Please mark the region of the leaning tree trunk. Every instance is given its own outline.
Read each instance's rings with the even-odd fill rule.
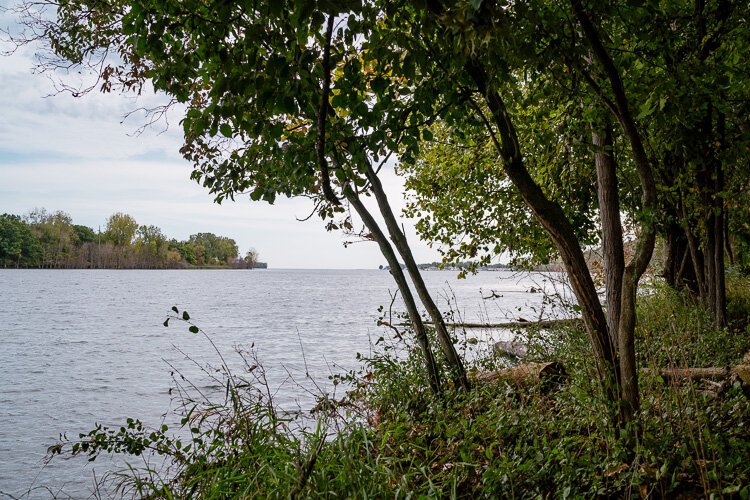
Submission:
[[[442,394],[441,377],[434,356],[430,347],[426,329],[420,315],[413,296],[393,249],[389,243],[386,237],[373,217],[355,193],[347,188],[346,196],[348,200],[363,221],[377,243],[391,270],[392,275],[400,291],[419,345],[423,355],[431,389],[438,395]]]
[[[393,250],[391,246],[377,223],[358,197],[357,193],[347,186],[344,193],[348,200],[358,213],[378,244],[391,269],[391,273],[400,289],[403,299],[414,328],[416,337],[423,354],[431,388],[438,395],[442,393],[440,376],[436,361],[430,347],[426,331],[410,289]],[[330,60],[331,43],[335,16],[329,15],[326,30],[322,61],[323,79],[318,109],[317,123],[316,150],[317,163],[321,170],[323,194],[330,203],[337,206],[340,202],[331,188],[328,161],[326,155],[326,126],[329,107],[329,99],[331,75]],[[334,155],[334,165],[338,164]]]
[[[444,322],[443,317],[428,291],[414,258],[405,236],[399,227],[381,183],[373,168],[368,162],[366,173],[391,239],[402,258],[419,297],[432,320],[438,339],[451,371],[452,378],[456,386],[467,389],[469,384],[464,365],[453,344]]]

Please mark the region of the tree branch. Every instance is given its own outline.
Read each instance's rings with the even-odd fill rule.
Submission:
[[[318,162],[321,169],[323,193],[328,201],[335,205],[340,205],[340,201],[334,193],[331,186],[328,165],[325,152],[327,113],[329,105],[328,100],[330,89],[331,76],[330,65],[330,51],[334,20],[334,15],[329,15],[326,29],[322,63],[323,74],[323,78],[320,101],[318,111],[317,133],[316,148]]]

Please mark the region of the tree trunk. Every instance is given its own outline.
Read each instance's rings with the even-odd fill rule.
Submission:
[[[453,344],[444,322],[443,317],[428,291],[414,258],[405,236],[399,227],[378,177],[368,162],[367,169],[367,176],[369,180],[379,208],[384,220],[391,239],[402,258],[417,292],[435,327],[438,339],[451,371],[452,378],[456,386],[468,389],[469,385],[464,365]]]
[[[704,260],[704,255],[699,246],[697,239],[692,230],[692,226],[690,220],[684,200],[681,204],[683,227],[686,237],[694,271],[696,275],[696,279],[698,292],[697,295],[704,304],[707,300],[707,291]]]
[[[622,283],[625,266],[622,230],[620,215],[620,206],[617,183],[617,165],[612,153],[612,136],[608,123],[604,134],[592,133],[592,139],[596,149],[597,190],[602,233],[602,242],[605,276],[605,297],[607,309],[607,322],[612,344],[616,346],[619,344],[618,337],[622,296]]]
[[[700,291],[694,264],[688,242],[688,239],[683,228],[679,225],[673,222],[667,226],[665,233],[665,247],[664,278],[667,284],[672,288],[676,290],[686,290],[695,297],[699,297]],[[681,217],[672,209],[671,217],[676,218]]]
[[[639,407],[638,377],[635,359],[634,334],[636,317],[635,304],[637,285],[634,266],[625,267],[620,210],[616,173],[617,165],[611,152],[612,144],[611,131],[607,128],[603,136],[594,132],[592,139],[597,148],[596,156],[599,208],[601,223],[605,273],[605,289],[608,327],[613,344],[617,345],[621,386],[620,418],[625,422],[631,421]]]
[[[722,160],[714,155],[714,171],[715,177],[713,193],[713,209],[715,246],[714,244],[715,294],[715,301],[713,310],[714,322],[717,327],[726,327],[726,295],[724,258],[725,248],[725,224],[726,210],[723,197],[724,183],[724,173]],[[719,111],[717,119],[717,136],[720,147],[724,145],[725,137],[725,115]]]
[[[733,266],[735,263],[735,256],[730,237],[729,222],[729,213],[725,204],[724,209],[724,244],[729,264]]]
[[[408,313],[418,343],[422,352],[430,386],[434,393],[438,395],[442,394],[441,377],[434,356],[430,347],[426,331],[411,291],[395,254],[385,235],[380,228],[375,220],[355,193],[347,189],[346,196],[379,246],[382,253],[391,269],[391,273],[400,291]]]

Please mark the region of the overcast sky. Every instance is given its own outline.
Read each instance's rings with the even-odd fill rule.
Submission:
[[[385,263],[375,243],[369,242],[343,247],[343,236],[337,232],[326,232],[318,216],[301,223],[295,219],[307,216],[313,206],[305,199],[279,199],[274,205],[242,199],[216,206],[209,192],[190,179],[191,165],[179,155],[182,139],[178,116],[173,117],[169,129],[160,124],[138,135],[133,134],[144,121],[141,115],[122,120],[129,111],[160,102],[161,96],[151,94],[136,100],[112,94],[105,95],[95,92],[78,99],[66,94],[53,95],[54,85],[46,76],[32,73],[34,49],[25,48],[10,56],[0,58],[0,213],[23,214],[36,207],[67,212],[75,222],[98,229],[112,213],[123,212],[131,215],[141,224],[159,226],[167,236],[183,239],[196,232],[210,232],[234,238],[243,253],[253,246],[272,268],[372,268]],[[398,213],[403,206],[402,181],[390,170],[382,175],[393,206]],[[438,253],[417,239],[409,220],[404,222],[418,262],[439,260]],[[0,13],[0,27],[12,27],[13,19]]]

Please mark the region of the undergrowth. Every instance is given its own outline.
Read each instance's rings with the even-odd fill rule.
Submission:
[[[641,377],[642,410],[626,441],[608,423],[609,410],[600,395],[585,332],[569,325],[541,335],[529,335],[531,358],[560,361],[567,369],[568,381],[549,393],[533,386],[517,389],[505,383],[478,385],[468,393],[450,392],[438,401],[428,392],[418,351],[406,339],[397,341],[401,356],[388,349],[363,360],[365,368],[335,378],[349,385],[347,397],[340,401],[321,399],[313,427],[295,426],[296,418],[276,409],[259,365],[248,356],[249,380],[223,371],[224,398],[216,404],[197,400],[185,389],[180,439],[166,427],[146,430],[138,420],[130,420],[120,429],[97,428],[73,441],[61,443],[54,453],[88,454],[92,459],[104,452],[165,455],[168,463],[161,468],[131,469],[116,477],[117,494],[151,498],[435,498],[637,498],[750,497],[750,404],[739,383],[718,386],[703,383],[673,384],[664,381],[656,369],[668,367],[722,367],[737,364],[750,347],[747,319],[750,312],[750,286],[739,277],[729,277],[730,328],[714,329],[708,316],[687,298],[660,286],[639,299],[638,353],[640,366],[651,369]],[[502,366],[499,360],[487,358],[476,361],[484,369]]]

